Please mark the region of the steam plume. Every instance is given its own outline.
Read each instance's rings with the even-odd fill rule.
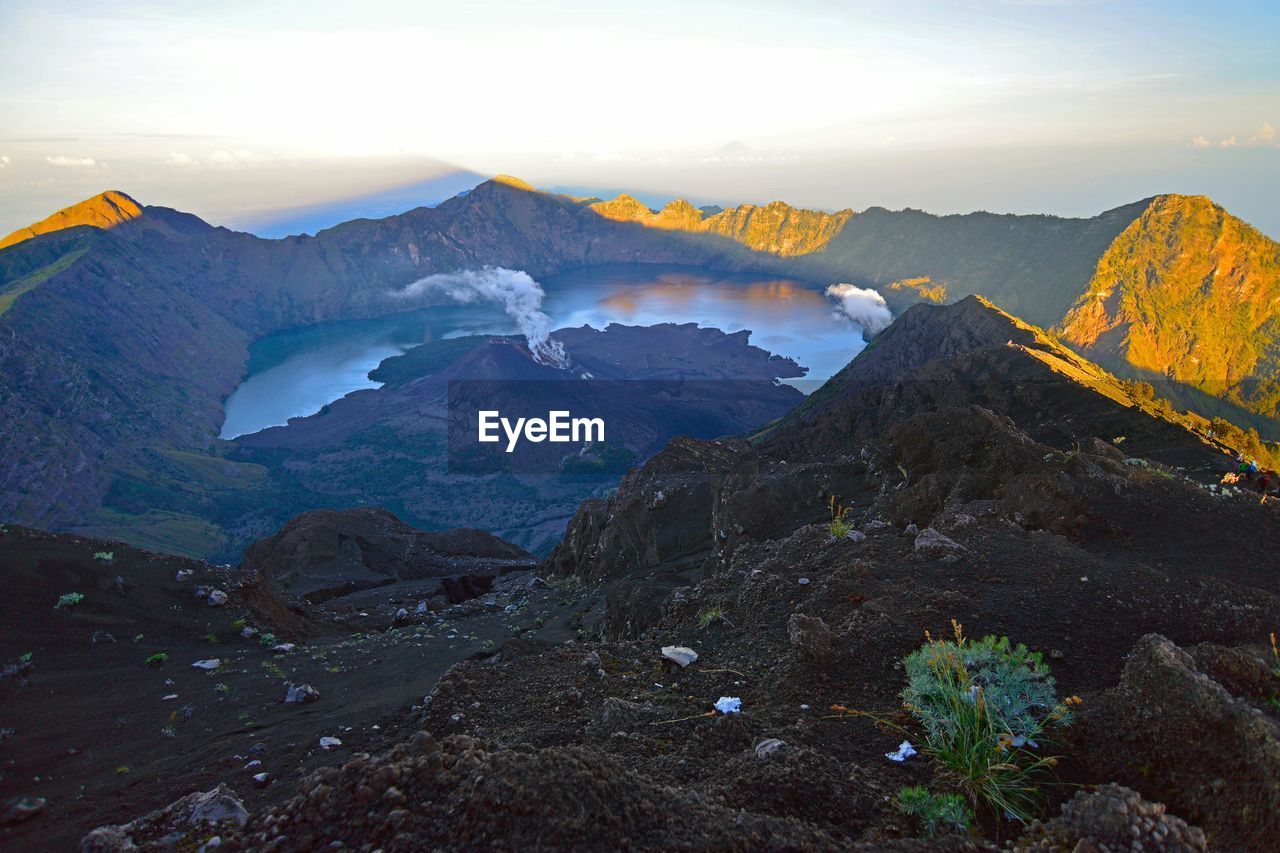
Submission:
[[[394,293],[399,299],[423,296],[442,296],[460,304],[488,302],[502,305],[506,314],[515,321],[520,332],[525,336],[535,362],[556,367],[566,367],[567,359],[562,344],[550,338],[551,320],[540,308],[545,294],[541,286],[525,272],[498,267],[485,267],[481,269],[427,276]]]
[[[837,283],[829,286],[825,291],[827,296],[835,300],[837,304],[835,314],[857,323],[862,329],[864,339],[869,339],[889,326],[892,321],[892,315],[884,299],[875,289],[861,288],[849,283]]]

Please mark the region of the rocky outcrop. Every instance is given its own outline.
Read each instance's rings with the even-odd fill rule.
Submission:
[[[96,828],[80,841],[81,853],[121,853],[125,851],[170,849],[179,843],[197,847],[211,839],[244,828],[250,815],[236,792],[223,783],[212,790],[190,794],[161,809],[124,824]]]
[[[534,558],[519,547],[481,531],[467,529],[427,532],[412,528],[384,509],[313,510],[296,517],[275,534],[252,544],[246,551],[241,569],[314,603],[344,594],[398,581],[469,576],[493,577],[503,572],[532,567]]]
[[[1208,849],[1204,832],[1167,812],[1162,804],[1145,801],[1136,791],[1114,784],[1106,784],[1091,792],[1081,791],[1063,806],[1061,815],[1045,823],[1038,822],[1027,829],[1013,846],[1020,853],[1035,851],[1080,851],[1093,850],[1099,853],[1119,853],[1123,851],[1156,851],[1164,853],[1201,853]]]
[[[1147,635],[1133,647],[1118,687],[1087,713],[1084,734],[1097,761],[1093,771],[1132,786],[1168,804],[1174,810],[1205,829],[1215,849],[1262,849],[1280,835],[1280,722],[1266,704],[1275,688],[1263,678],[1261,695],[1235,695],[1216,679],[1211,664],[1226,665],[1226,678],[1240,678],[1240,657],[1205,648],[1183,650],[1162,635]],[[1259,655],[1244,655],[1255,658],[1254,667],[1264,672],[1268,667]]]

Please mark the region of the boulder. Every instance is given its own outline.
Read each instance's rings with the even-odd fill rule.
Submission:
[[[205,834],[211,828],[242,829],[248,821],[249,813],[235,791],[224,784],[220,784],[210,791],[192,793],[163,808],[125,824],[97,827],[81,840],[79,849],[85,853],[116,853],[141,849],[156,849],[184,841],[191,843],[197,839],[187,837],[197,833]]]
[[[825,621],[819,617],[812,617],[793,612],[788,621],[788,637],[791,645],[804,652],[817,663],[822,663],[829,659],[836,646],[835,636]]]
[[[961,554],[966,550],[963,545],[948,537],[931,527],[927,527],[916,536],[914,547],[917,554],[927,557],[940,558]]]
[[[1217,849],[1263,849],[1280,837],[1280,721],[1263,709],[1267,696],[1237,696],[1208,671],[1208,664],[1228,657],[1220,653],[1206,654],[1202,647],[1184,651],[1164,636],[1149,634],[1140,639],[1129,655],[1118,686],[1086,706],[1077,738],[1091,761],[1093,775],[1126,783],[1161,801],[1209,833]],[[1206,660],[1204,667],[1191,652]]]
[[[1092,792],[1078,791],[1074,798],[1063,805],[1060,816],[1044,823],[1037,821],[1029,827],[1013,846],[1015,851],[1055,850],[1096,851],[1146,850],[1167,853],[1200,853],[1208,849],[1205,832],[1166,812],[1164,805],[1147,801],[1134,791],[1116,784],[1106,784]]]
[[[308,684],[288,684],[284,703],[308,703],[313,702],[319,699],[320,695],[319,691]]]

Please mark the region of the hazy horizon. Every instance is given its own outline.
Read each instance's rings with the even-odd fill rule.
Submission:
[[[18,0],[0,6],[0,234],[106,189],[120,189],[149,204],[177,207],[224,226],[268,231],[327,222],[335,216],[383,215],[445,198],[469,181],[505,171],[542,187],[632,191],[644,197],[726,205],[776,200],[818,209],[915,208],[941,214],[987,211],[1084,217],[1161,192],[1206,195],[1271,236],[1279,237],[1280,9],[1247,2],[1203,4],[1144,0],[938,0],[764,3],[654,3],[639,11],[621,4],[553,0],[536,8],[496,2],[455,5],[382,2],[354,13],[337,3],[237,3],[173,12],[159,4],[71,2],[56,9]]]

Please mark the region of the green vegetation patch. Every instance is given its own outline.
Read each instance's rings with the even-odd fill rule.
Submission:
[[[5,286],[0,292],[0,315],[6,313],[20,296],[32,290],[53,276],[67,269],[88,251],[88,247],[83,247],[64,254],[55,261]]]

